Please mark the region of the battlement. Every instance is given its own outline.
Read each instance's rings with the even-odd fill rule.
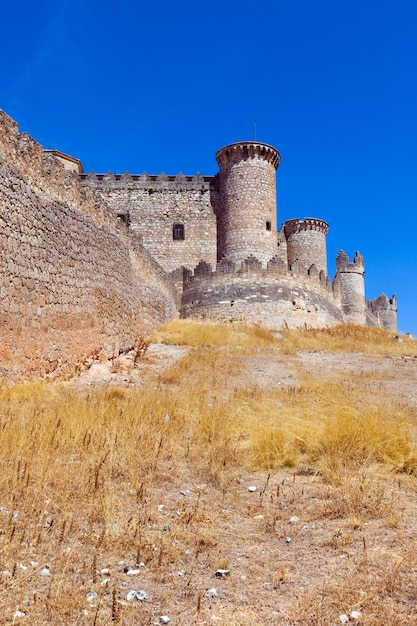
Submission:
[[[325,221],[319,219],[313,218],[304,218],[303,220],[297,219],[287,220],[284,224],[285,233],[288,237],[295,233],[302,231],[314,230],[322,233],[327,236],[328,232],[329,226]]]
[[[273,165],[277,169],[280,162],[280,154],[274,147],[267,144],[256,142],[238,142],[225,146],[216,153],[216,158],[218,165],[222,168],[228,163],[235,161],[251,159],[255,158],[262,159]]]
[[[105,174],[97,174],[92,171],[89,174],[80,174],[80,179],[83,184],[96,188],[101,187],[119,188],[128,187],[134,189],[140,189],[147,190],[151,192],[174,191],[206,191],[210,188],[216,188],[217,177],[213,176],[201,176],[199,172],[192,176],[186,176],[181,173],[175,176],[169,176],[163,173],[159,175],[149,175],[145,172],[138,175],[133,175],[127,172],[123,174],[116,174],[109,172]]]
[[[278,257],[271,259],[266,269],[256,257],[250,255],[239,265],[227,259],[218,262],[214,271],[210,264],[202,262],[195,266],[194,271],[182,270],[183,290],[180,314],[184,317],[226,319],[257,323],[271,328],[294,327],[307,324],[313,327],[329,326],[343,322],[343,317],[338,299],[334,295],[330,278],[314,266],[308,269],[297,262],[290,268]],[[173,277],[177,280],[182,276],[179,269]]]
[[[364,259],[362,255],[357,251],[352,263],[349,262],[349,258],[345,252],[342,249],[338,254],[336,258],[336,270],[339,272],[355,273],[364,274]]]
[[[314,264],[308,268],[297,261],[289,266],[277,255],[270,260],[265,268],[255,256],[250,255],[239,264],[227,259],[219,260],[214,270],[211,264],[202,261],[195,267],[193,271],[185,269],[173,271],[173,275],[178,279],[178,272],[182,272],[184,284],[184,289],[202,279],[215,281],[220,277],[226,276],[231,277],[260,279],[267,278],[277,279],[286,281],[302,283],[333,298],[333,290],[330,278],[324,271],[319,271]]]

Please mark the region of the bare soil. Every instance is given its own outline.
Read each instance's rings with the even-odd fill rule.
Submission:
[[[92,587],[98,594],[98,599],[88,602],[78,624],[101,624],[106,615],[106,585],[116,588],[121,624],[159,624],[161,616],[168,616],[172,625],[292,625],[341,624],[386,625],[417,624],[417,482],[415,476],[397,475],[378,477],[364,471],[354,479],[353,489],[364,502],[365,518],[358,524],[341,512],[349,495],[344,492],[344,486],[327,484],[309,468],[299,471],[248,472],[232,469],[220,482],[195,478],[192,467],[183,467],[181,478],[170,479],[168,466],[166,481],[152,485],[144,496],[148,512],[149,553],[142,563],[135,563],[132,554],[120,554],[116,547],[101,554],[96,570],[108,568],[109,574],[103,573]],[[270,352],[248,357],[240,382],[268,387],[300,385],[300,367],[317,375],[351,377],[360,373],[369,377],[369,393],[383,395],[417,408],[417,363],[413,357],[368,357],[361,354],[342,355],[318,353],[288,355]],[[185,354],[187,348],[153,344],[135,369],[131,368],[133,355],[123,355],[116,363],[96,364],[68,384],[82,389],[106,386],[139,386],[146,381],[157,379],[160,372]],[[126,594],[132,588],[145,590],[148,597],[143,601],[126,601]],[[173,551],[172,566],[159,566],[167,560],[157,552],[163,544]],[[124,571],[128,564],[139,571],[132,576]],[[228,570],[224,576],[215,576],[218,569]],[[108,624],[112,616],[107,612]]]

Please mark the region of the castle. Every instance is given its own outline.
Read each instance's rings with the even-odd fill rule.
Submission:
[[[351,263],[342,250],[336,260],[336,275],[332,283],[327,273],[326,237],[329,224],[317,218],[294,219],[287,221],[277,231],[276,171],[280,162],[280,153],[272,146],[254,141],[234,143],[219,150],[216,157],[220,170],[215,177],[151,176],[112,175],[80,174],[82,185],[93,189],[100,201],[106,204],[130,230],[139,235],[145,248],[165,271],[171,275],[181,296],[179,304],[181,316],[239,320],[258,323],[270,328],[332,325],[343,321],[397,330],[395,296],[389,300],[384,294],[370,302],[365,302],[364,260],[358,252]]]
[[[327,275],[326,222],[317,218],[291,219],[277,229],[276,174],[281,155],[274,147],[258,142],[238,142],[220,149],[215,155],[220,169],[216,176],[101,174],[84,174],[80,160],[54,150],[45,150],[26,133],[19,133],[17,124],[0,110],[0,294],[3,308],[0,323],[0,374],[27,372],[51,373],[99,352],[113,354],[132,346],[136,333],[148,334],[175,316],[241,321],[260,324],[272,329],[303,326],[320,327],[349,322],[397,330],[396,296],[389,299],[383,294],[369,303],[365,299],[363,258],[357,252],[352,262],[342,250],[337,257],[334,281]]]

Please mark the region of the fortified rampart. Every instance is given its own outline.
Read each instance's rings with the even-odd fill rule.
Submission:
[[[343,250],[338,255],[333,283],[327,274],[326,238],[329,224],[317,218],[290,219],[277,231],[276,194],[276,171],[281,157],[274,147],[256,142],[241,142],[224,147],[215,154],[221,171],[215,176],[158,176],[122,174],[84,174],[79,160],[54,150],[45,150],[25,133],[19,134],[17,124],[0,111],[0,292],[2,304],[0,357],[2,372],[51,372],[82,360],[92,352],[112,353],[132,345],[137,333],[147,334],[175,315],[245,321],[273,328],[307,326],[322,327],[347,321],[396,329],[396,299],[382,295],[366,304],[363,259],[357,252],[352,264]]]
[[[332,326],[343,322],[344,318],[340,308],[340,299],[334,295],[332,285],[329,277],[313,268],[310,272],[296,261],[290,270],[277,256],[269,262],[267,268],[263,268],[261,262],[254,257],[248,257],[238,268],[232,262],[220,261],[214,272],[209,264],[201,263],[195,269],[193,274],[187,273],[185,277],[181,311],[181,317],[224,319],[235,321],[250,321],[271,329],[286,327],[293,328],[307,325],[313,327]]]
[[[126,234],[118,232],[116,216],[105,206],[96,204],[93,192],[81,186],[78,175],[66,170],[54,156],[43,151],[42,147],[25,134],[19,134],[17,125],[4,113],[0,111],[0,261],[2,270],[0,277],[1,310],[0,335],[0,373],[48,373],[82,361],[90,354],[102,352],[109,354],[132,345],[138,333],[149,333],[176,314],[175,292],[171,283],[144,250],[139,250]]]

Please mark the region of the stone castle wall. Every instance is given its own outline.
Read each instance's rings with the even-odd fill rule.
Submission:
[[[262,267],[262,263],[254,257],[248,257],[238,270],[232,262],[222,261],[218,263],[215,271],[208,265],[203,263],[196,267],[194,273],[186,275],[180,313],[182,317],[225,319],[255,323],[273,329],[286,327],[295,328],[302,326],[317,327],[331,326],[343,322],[343,315],[340,308],[340,299],[334,295],[330,279],[322,272],[313,271],[311,274],[297,262],[292,270],[287,270],[287,264],[282,262],[278,257],[270,261],[266,269]]]
[[[118,231],[115,216],[103,205],[97,205],[92,191],[82,187],[76,174],[69,172],[52,156],[44,153],[42,147],[26,135],[19,135],[17,125],[0,111],[0,284],[1,307],[0,330],[0,374],[43,374],[71,367],[93,353],[110,353],[133,345],[136,334],[148,334],[176,314],[175,291],[164,273],[144,251],[135,252],[135,244]]]
[[[216,231],[216,220],[212,205],[217,194],[215,180],[211,177],[203,177],[199,175],[188,177],[181,175],[175,177],[142,175],[138,176],[108,174],[103,176],[92,173],[82,176],[82,184],[85,189],[94,190],[103,203],[129,225],[129,229],[139,237],[144,247],[167,273],[182,267],[193,269],[201,260],[215,265],[217,258]],[[183,228],[183,237],[175,238],[174,228],[180,224]]]

